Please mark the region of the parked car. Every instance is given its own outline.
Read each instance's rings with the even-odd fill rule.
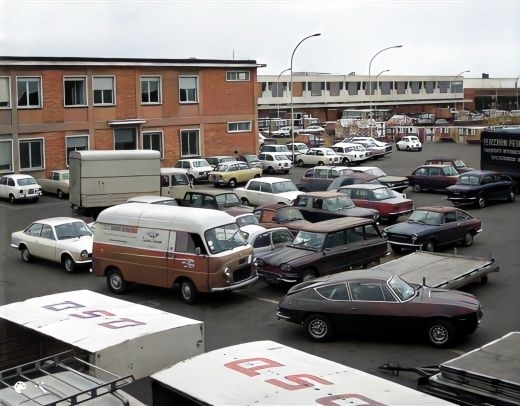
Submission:
[[[139,196],[130,198],[126,201],[129,203],[132,202],[151,204],[157,204],[173,206],[178,206],[177,200],[175,198],[163,196],[148,196],[144,195],[146,196]]]
[[[456,169],[459,174],[475,170],[475,169],[468,166],[465,162],[460,159],[456,158],[442,157],[434,157],[436,158],[427,159],[424,164],[427,165],[435,164],[448,165],[452,165]]]
[[[420,192],[425,190],[440,191],[445,191],[447,187],[455,184],[459,176],[459,174],[455,168],[451,165],[443,165],[434,164],[430,165],[422,165],[414,170],[411,175],[407,176],[411,186],[415,192]]]
[[[309,125],[307,127],[295,130],[295,133],[300,134],[298,133],[320,134],[326,131],[325,130],[323,127],[322,127],[318,125]]]
[[[299,208],[281,203],[277,203],[273,204],[268,204],[256,207],[253,212],[257,219],[259,224],[267,229],[276,227],[283,226],[290,230],[294,235],[300,230],[309,224],[309,221],[305,219],[301,211]]]
[[[286,144],[292,156],[293,146],[294,144],[294,153],[295,155],[304,154],[308,151],[309,147],[305,143],[301,142],[290,142]]]
[[[370,184],[356,184],[345,186],[338,189],[338,192],[348,194],[356,206],[360,207],[371,208],[379,211],[381,221],[392,223],[396,222],[399,217],[411,213],[414,208],[414,204],[413,200],[407,198],[400,193],[394,191],[384,185]]]
[[[329,191],[335,191],[341,187],[350,185],[355,184],[376,184],[381,185],[382,183],[374,176],[367,173],[361,172],[355,172],[340,176],[334,179],[330,184],[327,189]]]
[[[186,192],[192,190],[193,186],[187,173],[187,169],[177,168],[160,168],[160,172],[161,196],[165,196],[178,199],[182,199],[185,195]]]
[[[262,169],[250,167],[246,162],[236,161],[227,161],[219,164],[215,170],[209,173],[208,177],[208,181],[216,186],[222,186],[235,187],[240,183],[245,183],[251,179],[260,177],[263,171]]]
[[[308,150],[305,154],[299,154],[296,158],[296,165],[301,166],[306,166],[337,165],[341,163],[342,157],[338,155],[335,151],[330,148],[324,147],[313,147]]]
[[[218,155],[214,156],[206,157],[204,158],[215,170],[219,164],[225,162],[236,161],[236,159],[234,156],[224,155]]]
[[[370,157],[371,152],[362,145],[358,143],[348,143],[340,142],[330,146],[336,153],[342,157],[341,163],[344,165],[352,165],[361,163],[367,161]]]
[[[434,207],[421,207],[413,211],[413,212],[406,221],[388,227],[384,229],[383,234],[387,236],[389,245],[395,253],[399,253],[405,250],[412,250],[421,249],[432,252],[444,246],[459,243],[466,247],[472,245],[474,237],[482,231],[481,220],[475,218],[467,212],[457,208],[449,207],[436,206]]]
[[[293,242],[294,236],[287,227],[275,227],[263,231],[259,230],[250,234],[247,239],[249,244],[253,247],[253,252],[255,257],[261,254],[271,252],[279,249]]]
[[[372,220],[353,217],[343,217],[309,224],[298,232],[292,243],[277,251],[257,256],[253,262],[259,278],[270,284],[286,283],[291,284],[316,278],[320,276],[341,272],[355,267],[366,266],[371,263],[377,262],[388,253],[386,240],[382,235],[376,222]]]
[[[260,225],[256,216],[252,212],[246,213],[239,211],[235,213],[233,209],[226,210],[226,212],[236,218],[236,224],[237,224],[245,239],[247,240],[251,234],[267,230],[266,228]]]
[[[227,212],[232,210],[233,216],[237,216],[240,213],[248,213],[252,212],[252,208],[242,205],[242,204],[238,196],[232,191],[228,191],[216,189],[204,189],[198,188],[185,193],[184,199],[178,199],[178,204],[182,206],[220,210]]]
[[[289,173],[292,166],[292,162],[285,152],[260,152],[258,155],[258,160],[262,163],[263,172],[270,174],[280,173],[287,174]]]
[[[274,138],[286,138],[291,137],[291,127],[289,126],[284,126],[282,127],[281,127],[276,130],[272,130],[271,132],[271,136]]]
[[[56,194],[59,199],[63,199],[69,195],[69,169],[64,169],[60,170],[52,170],[47,178],[40,178],[36,180],[42,191],[47,193]]]
[[[373,159],[377,159],[384,156],[386,154],[387,154],[386,146],[382,146],[378,145],[372,141],[363,137],[356,137],[358,138],[354,138],[353,142],[361,145],[370,152],[370,158]]]
[[[353,173],[352,169],[340,166],[322,165],[324,166],[316,166],[307,170],[306,171],[300,181],[297,185],[299,190],[306,192],[313,191],[321,191],[326,190],[331,183],[337,178],[344,175]]]
[[[403,136],[396,144],[396,146],[397,150],[404,151],[421,151],[422,149],[422,144],[417,136]]]
[[[273,203],[280,203],[291,204],[298,195],[302,193],[297,188],[295,184],[289,179],[277,177],[264,177],[252,179],[243,187],[238,187],[233,190],[244,205],[249,205],[258,206]]]
[[[380,183],[386,185],[391,189],[401,193],[409,187],[409,181],[407,177],[403,176],[399,176],[389,175],[381,169],[377,167],[371,166],[359,166],[351,169],[355,172],[361,172],[366,173],[373,176],[377,178]]]
[[[263,169],[262,162],[259,160],[257,155],[251,154],[243,154],[245,155],[240,155],[237,160],[243,161],[247,163],[252,167]]]
[[[348,195],[334,191],[319,191],[317,192],[311,192],[303,194],[297,197],[293,205],[301,210],[305,219],[314,222],[337,217],[358,217],[372,219],[378,222],[379,218],[379,211],[369,208],[357,207]]]
[[[384,155],[391,153],[393,149],[393,147],[391,143],[384,142],[377,139],[373,137],[367,136],[358,137],[359,136],[348,137],[343,141],[346,142],[360,143],[366,146],[371,145],[373,149],[367,148],[372,151],[372,154],[377,153],[379,158],[382,151]],[[377,148],[374,148],[374,144]]]
[[[515,184],[512,178],[509,176],[498,172],[486,170],[476,170],[461,174],[458,178],[455,184],[446,188],[447,198],[455,205],[473,205],[479,208],[485,208],[489,201],[507,201],[511,202],[515,200]]]
[[[36,203],[41,195],[41,189],[39,185],[33,177],[29,175],[19,174],[10,174],[0,177],[0,197],[8,200],[11,205],[23,200]]]
[[[200,158],[190,158],[188,159],[181,159],[175,164],[174,168],[183,168],[187,170],[187,174],[191,182],[194,183],[200,181],[206,181],[208,177],[209,172],[213,171],[213,167],[204,159]]]
[[[93,236],[91,230],[84,221],[76,218],[64,217],[54,217],[33,222],[25,229],[11,234],[11,247],[20,251],[22,260],[26,262],[32,262],[34,258],[40,258],[54,262],[61,263],[66,272],[72,273],[81,266],[90,266],[92,259]]]
[[[465,292],[436,288],[408,283],[398,276],[387,270],[360,270],[339,273],[334,275],[303,283],[292,287],[279,302],[277,314],[278,318],[303,326],[307,335],[311,340],[320,342],[329,340],[335,335],[342,333],[382,334],[406,337],[416,335],[424,338],[434,347],[447,347],[463,336],[471,334],[477,329],[483,315],[482,307],[477,297]]]
[[[290,150],[289,149],[287,145],[283,144],[275,144],[267,145],[263,144],[260,148],[259,152],[278,152],[283,153],[289,158],[290,155],[292,155],[292,151]]]

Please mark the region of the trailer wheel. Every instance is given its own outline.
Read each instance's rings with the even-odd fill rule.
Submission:
[[[305,320],[304,327],[307,335],[312,341],[321,342],[327,341],[331,339],[333,332],[333,327],[332,323],[328,317],[324,315],[320,314],[312,314]]]
[[[198,294],[195,286],[193,282],[189,279],[184,279],[180,284],[180,291],[181,297],[183,301],[189,304],[192,304],[196,302],[197,296]]]
[[[115,268],[108,271],[107,276],[107,285],[110,291],[120,294],[125,292],[127,288],[127,284],[122,275],[119,269]]]
[[[436,347],[441,348],[447,347],[451,344],[454,339],[455,331],[452,324],[449,321],[441,319],[436,319],[429,323],[427,330],[427,338],[430,344]]]

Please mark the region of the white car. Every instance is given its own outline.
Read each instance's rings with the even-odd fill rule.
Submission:
[[[326,147],[315,147],[309,149],[305,154],[301,154],[296,157],[296,164],[299,166],[334,165],[339,165],[342,161],[342,157],[336,153],[333,149]]]
[[[253,234],[267,230],[262,226],[260,225],[257,217],[252,213],[246,213],[235,216],[236,222],[242,233],[246,241],[252,233]]]
[[[59,199],[65,198],[69,193],[69,169],[63,169],[61,170],[57,170],[51,171],[49,177],[45,178],[41,178],[36,180],[40,186],[43,192],[49,193],[56,194]]]
[[[380,183],[385,185],[391,189],[397,191],[401,193],[408,188],[409,184],[409,179],[405,176],[399,176],[389,175],[381,169],[377,167],[371,166],[359,166],[351,168],[355,172],[360,172],[368,174],[377,178]]]
[[[62,264],[66,272],[70,273],[75,271],[81,265],[90,265],[92,260],[93,235],[91,230],[85,222],[77,218],[65,217],[55,217],[41,220],[34,222],[23,230],[12,233],[11,238],[11,247],[20,251],[22,260],[26,262],[30,262],[35,258],[40,258]]]
[[[348,142],[365,142],[369,141],[379,147],[384,147],[385,149],[385,154],[391,153],[393,149],[393,147],[391,143],[384,142],[377,139],[373,137],[368,136],[365,136],[361,137],[348,137],[343,141]]]
[[[399,150],[414,151],[421,151],[422,149],[422,145],[418,137],[416,136],[403,136],[400,141],[399,140],[396,144],[396,148]]]
[[[193,184],[197,181],[204,181],[208,179],[209,172],[213,171],[213,167],[204,159],[200,158],[192,158],[190,159],[181,159],[175,164],[174,168],[181,168],[186,169],[188,177]]]
[[[275,227],[270,229],[258,230],[249,234],[247,238],[248,242],[253,248],[253,255],[255,256],[273,251],[282,248],[291,243],[294,239],[294,237],[287,227]]]
[[[300,142],[295,142],[293,143],[291,142],[286,144],[292,156],[293,146],[294,144],[294,152],[295,156],[301,154],[303,154],[307,152],[309,148],[306,143]]]
[[[314,134],[318,133],[322,133],[326,130],[322,127],[317,125],[310,125],[306,127],[296,130],[295,129],[295,133],[309,133]]]
[[[243,205],[247,205],[258,206],[266,204],[278,203],[282,203],[290,205],[302,192],[298,190],[297,186],[289,179],[277,177],[264,177],[252,179],[243,187],[235,188],[234,191],[241,201]]]
[[[40,186],[32,176],[21,174],[8,174],[10,175],[5,175],[0,178],[0,197],[7,199],[12,205],[21,200],[26,200],[32,202],[36,202],[42,194]]]
[[[281,173],[288,174],[292,166],[292,162],[285,152],[260,152],[258,155],[258,159],[262,164],[263,172],[270,174]]]
[[[341,163],[344,165],[351,165],[357,163],[362,163],[370,158],[370,152],[362,145],[358,143],[351,143],[339,142],[331,146],[331,147],[336,153],[342,157]]]

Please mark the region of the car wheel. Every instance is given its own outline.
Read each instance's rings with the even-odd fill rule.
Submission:
[[[300,160],[297,161],[297,166],[303,167],[304,165],[304,161],[300,159]]]
[[[180,292],[182,300],[186,303],[191,304],[195,303],[196,301],[197,295],[197,291],[193,282],[189,279],[184,279],[180,284]]]
[[[21,257],[23,261],[28,263],[31,262],[32,262],[33,258],[30,252],[27,247],[25,247],[25,246],[21,248]]]
[[[512,191],[510,191],[508,195],[507,201],[510,202],[514,202],[515,200],[515,193]]]
[[[73,259],[68,255],[66,255],[62,260],[62,265],[66,272],[69,273],[73,273],[75,270],[75,265],[76,265]]]
[[[314,279],[316,279],[318,275],[317,275],[316,271],[312,270],[313,269],[309,269],[304,271],[301,278],[301,282],[305,282]]]
[[[343,165],[347,166],[351,166],[351,163],[349,159],[348,158],[344,158],[343,161]]]
[[[275,171],[273,167],[269,166],[266,171],[267,173],[273,175],[271,174],[275,174]]]
[[[235,188],[237,185],[237,180],[233,178],[228,182],[228,186],[232,188]]]
[[[476,203],[478,208],[485,208],[487,204],[487,200],[485,196],[483,195],[481,195],[477,197],[477,199]]]
[[[431,239],[430,238],[423,246],[423,250],[427,251],[428,252],[434,252],[435,250],[435,241]]]
[[[255,173],[254,178],[259,178],[262,176],[260,174],[256,174]]]
[[[436,347],[445,347],[449,346],[454,339],[455,331],[452,324],[449,321],[441,319],[437,319],[428,324],[426,334],[427,332],[427,338],[430,344]]]
[[[110,291],[114,293],[118,293],[119,294],[124,292],[127,288],[127,284],[123,277],[121,273],[118,269],[110,269],[107,274],[107,285]]]
[[[10,204],[14,204],[16,203],[16,199],[15,199],[14,195],[10,194],[8,200]]]
[[[474,243],[473,242],[474,237],[472,232],[470,231],[468,231],[465,235],[463,241],[463,245],[466,247],[470,246]]]
[[[242,198],[241,201],[242,205],[249,206],[250,204],[250,203],[247,198]]]
[[[409,147],[408,145],[406,148],[407,151],[410,151],[411,149],[410,145]]]
[[[189,182],[193,185],[196,183],[195,177],[192,175],[188,175]]]
[[[422,187],[418,184],[414,184],[412,187],[414,192],[417,192],[418,193],[422,191]]]
[[[322,342],[330,340],[332,336],[333,332],[333,328],[332,324],[330,320],[327,316],[319,314],[311,314],[305,321],[304,326],[306,333],[311,340],[318,342]]]
[[[319,161],[317,165],[318,166],[323,166],[324,164],[324,162],[323,161]]]
[[[404,249],[400,246],[395,244],[390,244],[390,246],[393,252],[397,254],[400,254],[403,250]]]
[[[65,196],[64,192],[62,190],[58,189],[57,192],[57,196],[59,199],[63,199]]]

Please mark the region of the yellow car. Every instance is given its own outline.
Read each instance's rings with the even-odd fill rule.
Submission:
[[[219,164],[215,171],[209,172],[208,181],[216,186],[226,186],[234,188],[239,183],[246,183],[251,179],[260,177],[262,173],[262,168],[250,167],[246,162],[236,161],[227,161]]]

